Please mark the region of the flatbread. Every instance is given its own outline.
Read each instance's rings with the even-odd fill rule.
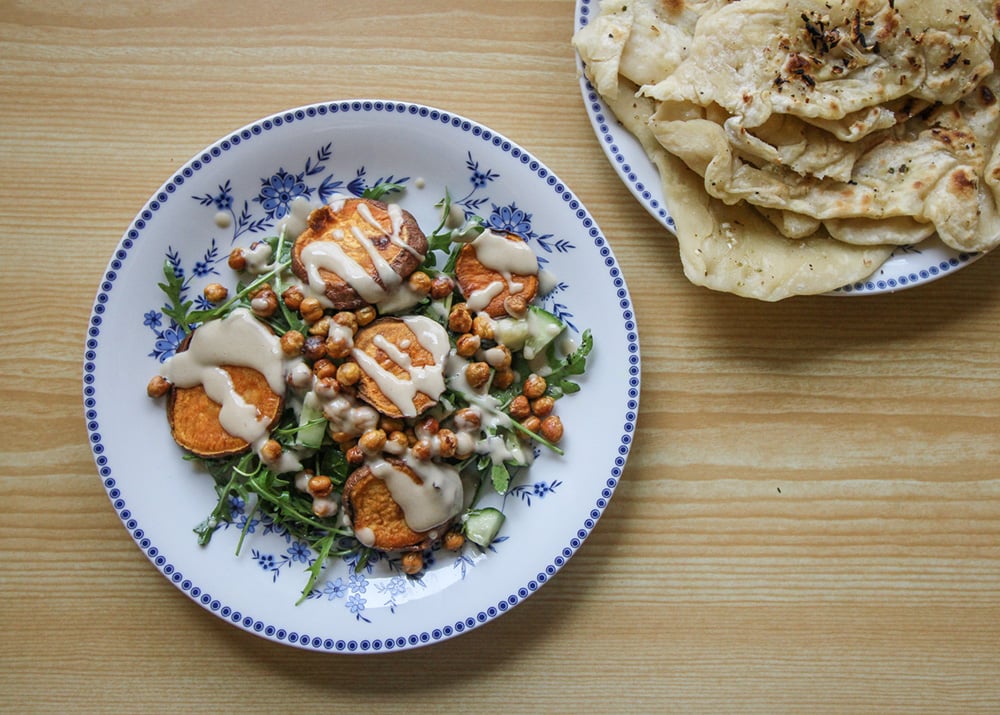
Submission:
[[[685,274],[693,283],[765,300],[832,290],[867,277],[899,246],[915,244],[936,234],[946,244],[960,251],[988,251],[1000,243],[1000,105],[1000,74],[996,71],[1000,30],[1000,0],[847,0],[819,3],[802,0],[617,0],[603,0],[598,13],[573,37],[588,78],[625,127],[636,136],[660,173],[665,200],[675,224]]]

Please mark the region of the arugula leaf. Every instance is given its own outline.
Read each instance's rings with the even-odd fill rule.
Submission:
[[[400,192],[405,189],[405,185],[399,183],[387,182],[382,182],[365,189],[362,194],[363,198],[375,200],[380,200],[386,195],[392,193]]]
[[[588,328],[582,335],[580,345],[573,352],[566,356],[546,378],[548,385],[547,394],[556,399],[564,395],[577,392],[581,389],[578,384],[568,379],[569,377],[583,374],[586,368],[586,360],[593,348],[593,338],[591,332]]]
[[[165,282],[157,284],[166,297],[167,301],[162,308],[162,312],[170,318],[186,333],[191,332],[191,321],[189,315],[193,302],[183,300],[184,282],[183,278],[175,272],[169,261],[164,260],[163,271]]]
[[[491,470],[491,479],[493,486],[497,493],[502,495],[506,493],[509,487],[511,480],[511,475],[506,464],[502,463],[493,463]]]

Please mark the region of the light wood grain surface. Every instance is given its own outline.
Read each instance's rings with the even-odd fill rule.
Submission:
[[[632,199],[606,162],[583,111],[571,45],[573,6],[568,0],[347,3],[170,1],[101,3],[0,1],[0,379],[0,628],[0,712],[664,712],[997,713],[1000,705],[1000,256],[986,258],[935,283],[894,295],[757,303],[692,287],[682,277],[675,243]],[[416,651],[365,657],[309,653],[254,637],[214,617],[184,596],[147,561],[122,526],[97,476],[85,431],[80,385],[84,337],[97,284],[123,231],[152,192],[196,151],[239,126],[290,106],[360,96],[425,102],[476,119],[522,144],[560,175],[588,207],[613,245],[635,301],[644,364],[641,409],[635,445],[619,489],[592,536],[556,578],[511,613],[468,634]]]

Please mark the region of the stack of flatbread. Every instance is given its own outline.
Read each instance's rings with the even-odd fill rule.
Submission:
[[[686,276],[696,284],[763,300],[826,292],[870,276],[897,247],[915,244],[936,234],[946,245],[963,252],[987,251],[1000,243],[1000,81],[996,67],[1000,3],[991,0],[602,0],[599,10],[573,38],[590,82],[659,168],[666,202],[674,221]]]

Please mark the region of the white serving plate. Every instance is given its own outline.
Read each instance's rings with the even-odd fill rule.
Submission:
[[[274,641],[317,651],[359,653],[401,650],[441,641],[491,621],[525,600],[557,573],[593,530],[620,480],[633,435],[639,400],[640,368],[638,339],[630,296],[614,256],[598,226],[568,187],[528,151],[479,123],[430,107],[397,101],[350,100],[301,107],[258,120],[216,141],[179,168],[151,197],[122,237],[99,287],[90,320],[84,364],[84,408],[95,462],[112,504],[130,535],[159,571],[183,593],[226,622]],[[396,200],[428,231],[437,224],[435,204],[448,189],[456,204],[526,236],[544,265],[561,283],[544,301],[578,333],[591,328],[595,343],[581,391],[560,401],[566,456],[544,453],[506,495],[506,522],[500,538],[487,552],[469,544],[458,555],[436,550],[423,576],[409,579],[380,559],[356,572],[352,561],[333,560],[309,598],[296,607],[312,552],[266,523],[255,523],[239,555],[235,554],[241,523],[217,531],[208,546],[199,547],[192,529],[206,517],[217,501],[211,478],[186,461],[170,436],[162,402],[145,397],[146,384],[177,346],[178,335],[161,311],[164,298],[157,285],[166,259],[189,280],[189,297],[195,299],[207,282],[233,283],[225,262],[230,250],[266,236],[289,201],[303,195],[318,203],[335,192],[360,194],[366,187],[388,179],[410,187]]]

